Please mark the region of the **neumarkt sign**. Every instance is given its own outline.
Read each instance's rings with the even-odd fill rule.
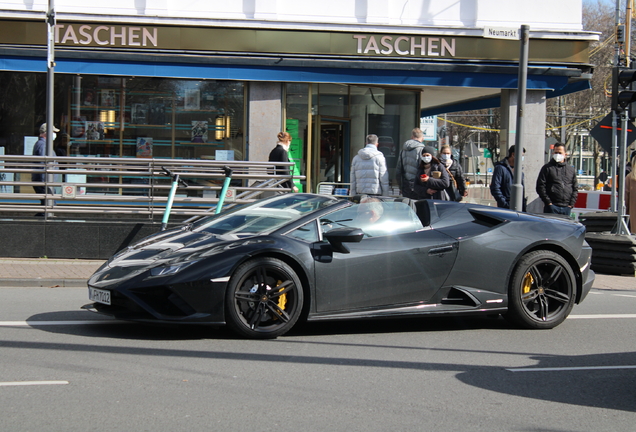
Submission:
[[[55,30],[55,42],[57,47],[82,48],[119,48],[136,49],[141,51],[168,50],[211,52],[323,55],[362,57],[455,59],[517,61],[519,54],[518,42],[480,37],[429,33],[403,34],[264,29],[127,25],[102,22],[83,22],[63,23],[58,21]],[[530,61],[581,63],[589,63],[588,49],[589,40],[561,40],[539,39],[531,41]],[[0,20],[0,44],[25,45],[46,45],[46,24],[42,21],[22,21]]]
[[[519,40],[519,34],[520,28],[492,27],[485,27],[483,33],[484,38],[504,39],[515,40]]]

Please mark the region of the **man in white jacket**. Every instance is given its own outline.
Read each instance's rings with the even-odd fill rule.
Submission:
[[[388,172],[384,155],[378,149],[378,137],[374,134],[369,134],[366,139],[366,146],[357,153],[352,162],[350,178],[351,186],[351,194],[383,195],[387,196],[389,193],[389,181]]]

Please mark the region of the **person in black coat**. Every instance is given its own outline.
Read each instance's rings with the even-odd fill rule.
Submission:
[[[544,213],[552,213],[569,215],[576,202],[578,194],[578,184],[575,168],[566,163],[567,154],[565,144],[559,142],[554,144],[553,149],[552,159],[542,167],[537,178],[536,187],[537,194],[544,204]]]
[[[288,153],[292,138],[288,132],[280,132],[277,137],[278,141],[277,146],[269,153],[269,162],[289,162]],[[276,165],[276,175],[290,175],[290,167],[286,166],[280,166]],[[295,192],[298,192],[298,188],[294,186],[290,178],[280,185],[283,187],[291,189]]]
[[[450,186],[450,176],[444,165],[440,163],[438,159],[432,155],[436,153],[435,149],[429,146],[425,146],[420,155],[420,162],[415,180],[414,191],[417,199],[437,199],[439,200],[448,199],[446,194],[443,194],[444,190]]]

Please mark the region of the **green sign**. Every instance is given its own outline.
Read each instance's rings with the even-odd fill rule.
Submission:
[[[484,157],[487,158],[491,158],[492,156],[490,150],[486,148],[485,150],[484,148]]]

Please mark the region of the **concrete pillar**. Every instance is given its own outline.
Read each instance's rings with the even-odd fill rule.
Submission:
[[[542,213],[543,205],[536,192],[536,181],[539,171],[545,162],[545,133],[546,105],[545,90],[528,90],[526,96],[526,105],[523,113],[524,117],[524,136],[521,141],[522,145],[526,150],[523,166],[525,177],[525,195],[528,201],[527,211]],[[501,90],[501,121],[500,146],[500,159],[507,156],[507,149],[515,143],[517,107],[517,90]],[[521,155],[521,151],[517,149],[517,155]]]
[[[264,82],[249,82],[248,99],[248,131],[247,144],[249,157],[248,161],[267,161],[269,156],[270,151],[274,148],[277,142],[277,134],[281,132],[282,118],[282,84],[277,82],[276,83]]]

